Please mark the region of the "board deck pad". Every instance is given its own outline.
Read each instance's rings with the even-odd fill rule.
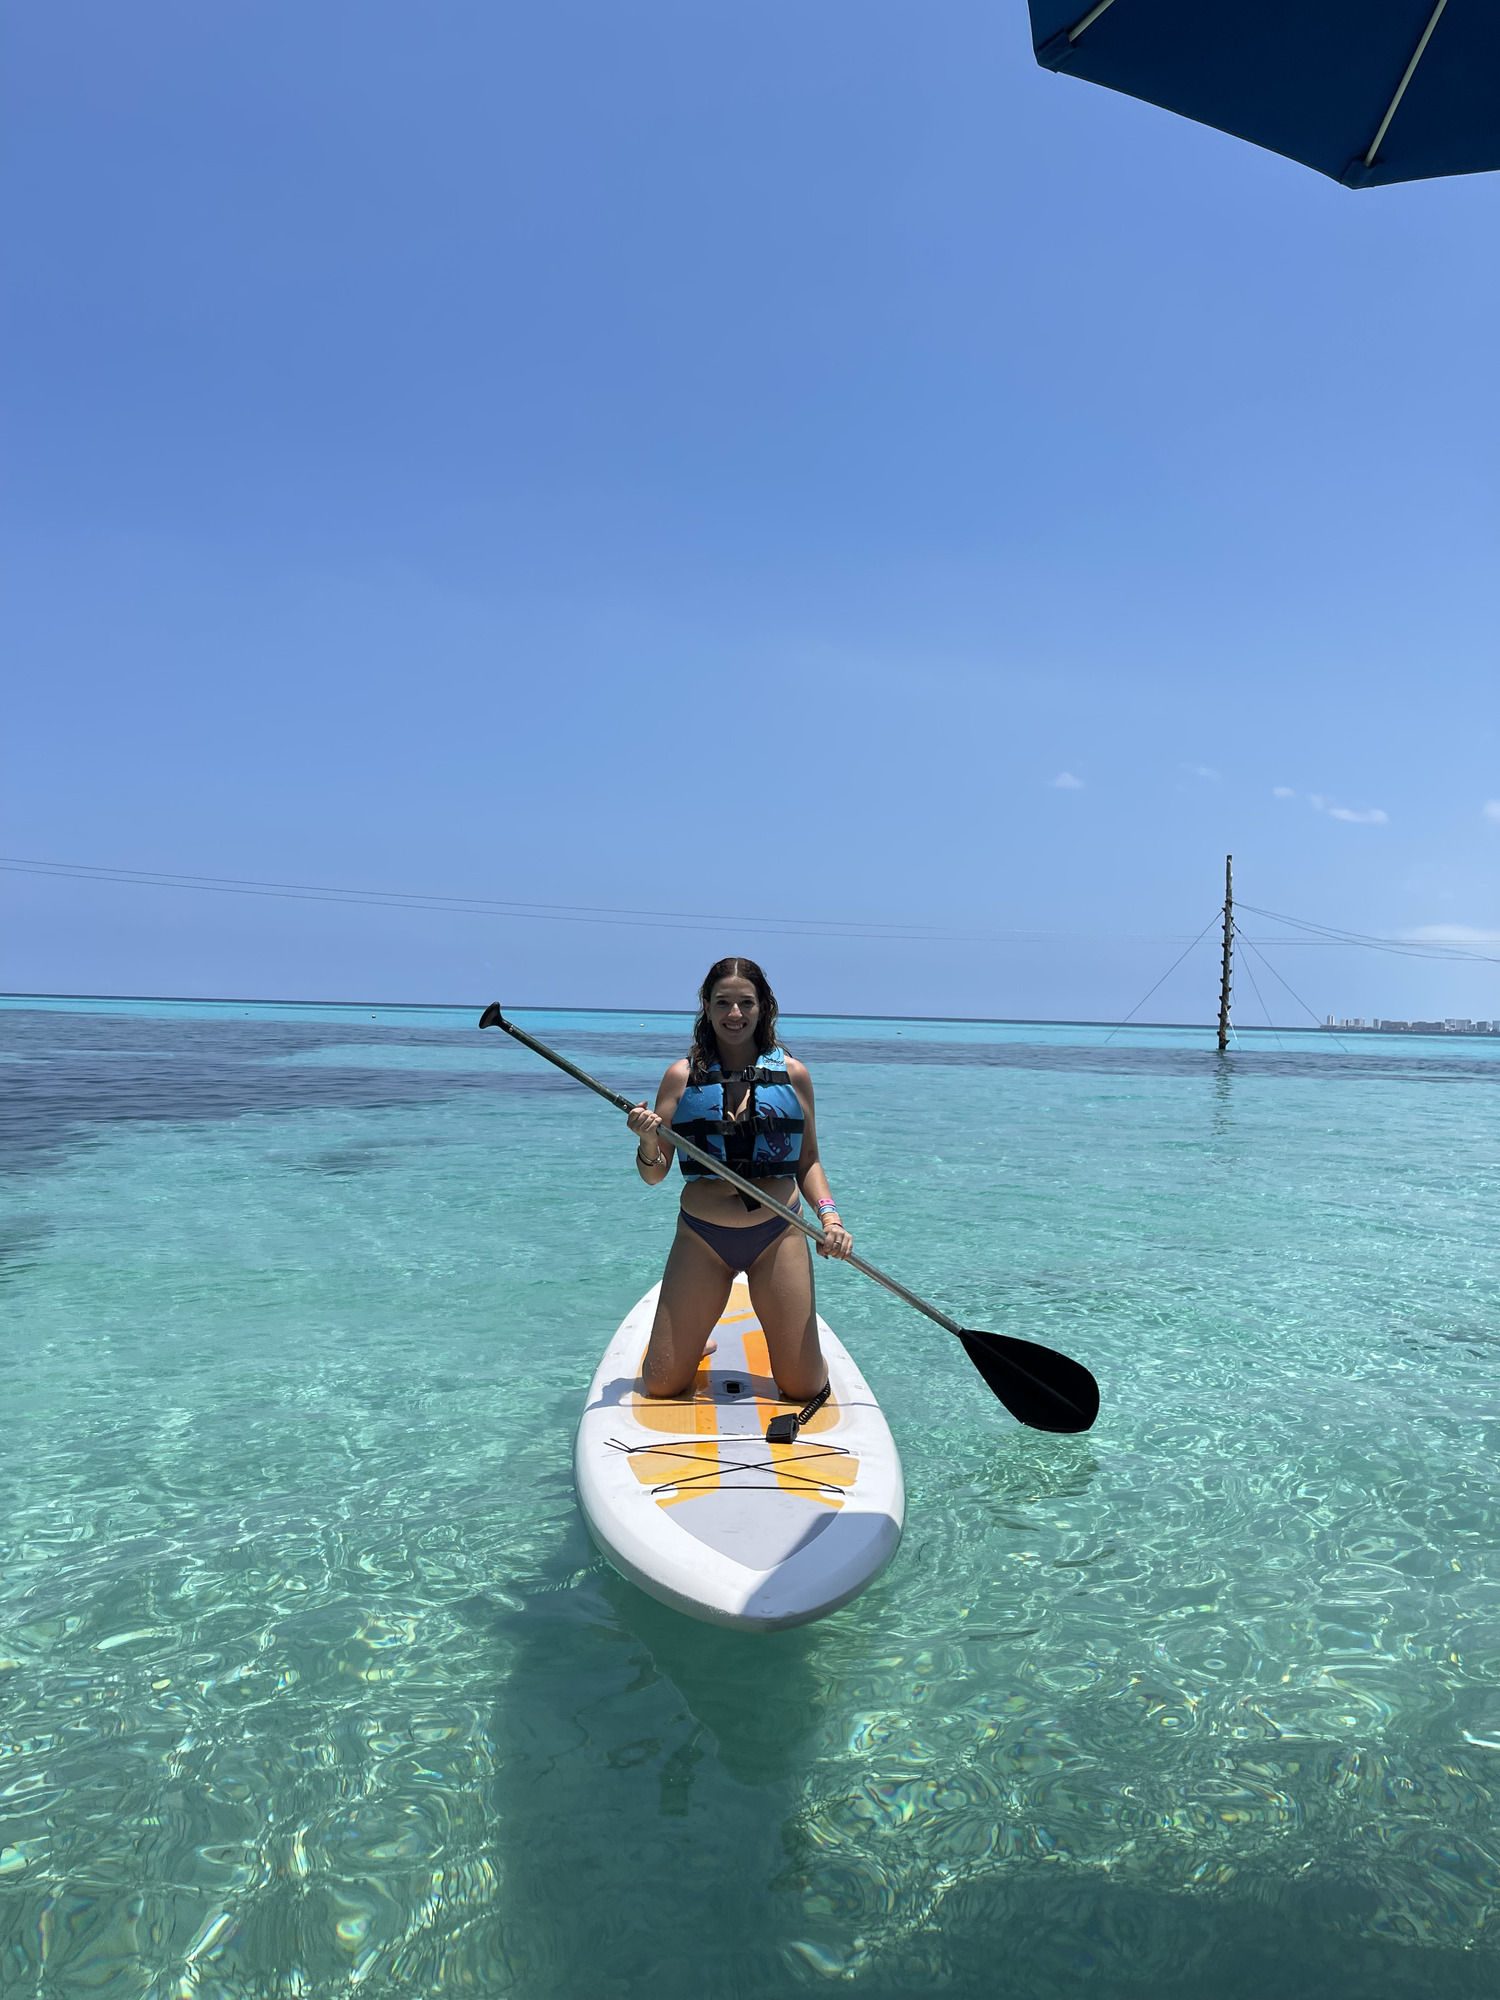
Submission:
[[[788,1444],[769,1444],[764,1433],[773,1416],[799,1407],[778,1396],[765,1340],[743,1277],[737,1279],[689,1394],[672,1400],[646,1397],[639,1377],[657,1294],[642,1300],[611,1342],[594,1383],[579,1431],[577,1462],[580,1499],[593,1536],[614,1565],[654,1595],[699,1618],[766,1629],[822,1615],[861,1590],[895,1553],[904,1511],[899,1458],[875,1399],[847,1353],[821,1320],[820,1336],[830,1371],[831,1397]]]

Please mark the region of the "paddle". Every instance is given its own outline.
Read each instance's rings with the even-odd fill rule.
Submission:
[[[1081,1363],[1035,1342],[979,1330],[967,1329],[853,1253],[845,1261],[956,1337],[992,1392],[1021,1423],[1046,1432],[1069,1433],[1085,1431],[1093,1425],[1099,1408],[1099,1389],[1094,1377]],[[772,1212],[786,1219],[816,1243],[823,1241],[822,1228],[770,1196],[762,1187],[741,1177],[719,1159],[681,1135],[667,1131],[669,1142]],[[627,1114],[636,1107],[504,1017],[497,1002],[489,1005],[480,1017],[480,1029],[496,1026]]]

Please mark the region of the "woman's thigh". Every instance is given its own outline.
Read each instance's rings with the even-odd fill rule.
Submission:
[[[788,1400],[805,1401],[819,1392],[828,1377],[818,1341],[813,1275],[810,1256],[802,1233],[789,1227],[755,1261],[747,1274],[752,1304],[766,1336],[773,1373],[781,1392]]]
[[[708,1339],[727,1305],[734,1274],[703,1240],[685,1228],[679,1220],[664,1274],[660,1296],[643,1370],[644,1387],[649,1396],[678,1396],[686,1392],[694,1377]]]

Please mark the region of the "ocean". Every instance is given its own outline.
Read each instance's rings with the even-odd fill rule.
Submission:
[[[146,1998],[473,1994],[529,2000],[772,2000],[821,1992],[979,2000],[1488,1999],[1500,1981],[1499,1043],[1249,1032],[1222,1058],[1207,1031],[787,1018],[782,1039],[814,1072],[823,1157],[860,1251],[965,1323],[1043,1341],[1088,1363],[1104,1393],[1097,1428],[1073,1439],[1023,1431],[990,1396],[954,1340],[852,1271],[818,1266],[819,1301],[882,1399],[906,1467],[907,1532],[894,1564],[853,1606],[800,1631],[747,1637],[695,1624],[645,1598],[597,1558],[574,1506],[569,1448],[586,1387],[609,1333],[661,1272],[676,1196],[638,1183],[622,1118],[462,1010],[33,1000],[4,1007],[4,1563],[0,1618],[0,1983],[5,1993]],[[645,1096],[687,1040],[686,1016],[517,1012],[517,1020],[617,1088]]]

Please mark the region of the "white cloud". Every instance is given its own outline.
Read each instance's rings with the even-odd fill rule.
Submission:
[[[1400,934],[1405,941],[1422,943],[1491,944],[1500,943],[1500,936],[1468,926],[1452,924],[1437,924],[1406,931]]]
[[[1272,788],[1272,796],[1276,798],[1288,798],[1296,796],[1293,788],[1279,785]]]
[[[1183,769],[1200,778],[1217,781],[1221,780],[1221,774],[1216,768],[1199,765],[1183,764]]]
[[[1360,824],[1388,824],[1388,815],[1383,809],[1375,808],[1360,810],[1332,805],[1325,795],[1309,793],[1309,801],[1315,810],[1326,813],[1331,817],[1344,822]]]
[[[1067,771],[1062,771],[1052,782],[1054,788],[1067,789],[1083,789],[1083,781]]]
[[[1484,818],[1491,821],[1500,822],[1500,799],[1493,799],[1486,802],[1481,810]]]

